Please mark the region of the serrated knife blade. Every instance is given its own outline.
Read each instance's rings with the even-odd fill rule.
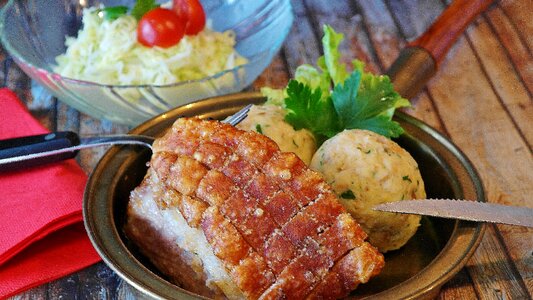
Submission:
[[[410,200],[385,203],[375,206],[374,210],[390,212],[415,214],[446,218],[457,219],[471,221],[497,223],[530,227],[533,227],[533,208],[511,206],[482,202],[463,200],[439,199],[424,199],[422,200]]]

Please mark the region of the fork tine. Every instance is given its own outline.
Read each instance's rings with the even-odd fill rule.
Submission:
[[[252,104],[249,104],[243,108],[229,118],[224,121],[223,122],[227,123],[233,126],[235,126],[245,119],[249,111],[252,106]]]

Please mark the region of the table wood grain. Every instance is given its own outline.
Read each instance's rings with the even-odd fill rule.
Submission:
[[[533,24],[532,20],[533,4],[531,0],[502,0],[496,2],[471,25],[451,49],[436,74],[421,93],[411,101],[413,106],[405,111],[429,124],[451,139],[470,159],[482,178],[488,201],[495,203],[533,207],[533,162],[532,155],[533,129],[533,56]],[[262,86],[283,87],[294,74],[295,67],[303,63],[313,63],[321,53],[320,44],[322,25],[328,23],[347,37],[341,47],[343,61],[350,62],[354,57],[363,60],[371,71],[382,73],[391,65],[402,47],[425,31],[448,4],[443,0],[388,0],[358,1],[294,0],[292,4],[296,17],[292,29],[281,50],[270,65],[248,90],[257,90]],[[533,292],[533,229],[502,225],[489,225],[479,247],[464,269],[443,287],[437,299],[531,299]],[[96,119],[79,112],[45,93],[31,95],[31,80],[14,64],[7,53],[0,48],[0,83],[15,91],[38,120],[51,130],[72,130],[82,135],[93,134],[126,133],[130,127]],[[101,262],[74,274],[17,295],[13,299],[128,299],[142,297]],[[87,174],[91,171],[106,149],[83,150],[77,159]]]

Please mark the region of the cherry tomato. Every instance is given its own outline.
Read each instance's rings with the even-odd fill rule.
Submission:
[[[185,22],[172,10],[158,7],[147,12],[140,20],[137,29],[137,38],[140,43],[148,47],[158,46],[160,47],[167,48],[175,45],[183,38],[185,31]]]
[[[202,6],[199,0],[173,0],[173,9],[178,15],[182,20],[186,20],[187,26],[186,24],[185,34],[190,35],[195,35],[202,31],[205,26],[206,20],[206,16]]]

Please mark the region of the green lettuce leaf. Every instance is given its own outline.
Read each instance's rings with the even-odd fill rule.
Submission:
[[[329,96],[329,92],[331,85],[331,80],[328,72],[323,72],[312,66],[307,64],[304,64],[297,67],[295,74],[295,78],[294,79],[309,86],[312,89],[320,88],[323,93],[323,97]]]
[[[260,91],[263,96],[267,97],[267,100],[265,104],[282,106],[282,108],[285,104],[286,93],[285,89],[275,89],[267,87],[264,87],[260,89]]]
[[[332,79],[334,85],[344,82],[349,75],[345,65],[340,62],[340,58],[341,56],[338,48],[345,36],[341,33],[336,33],[331,26],[327,25],[323,25],[324,35],[322,40],[323,48],[324,53],[325,65],[329,74]]]

